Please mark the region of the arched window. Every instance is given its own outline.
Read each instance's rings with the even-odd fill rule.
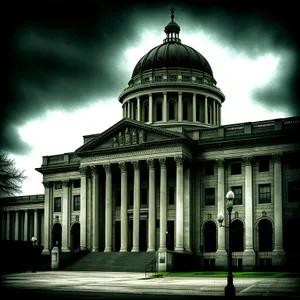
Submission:
[[[78,223],[74,223],[71,228],[71,246],[72,252],[80,247],[80,224]]]
[[[62,228],[60,223],[55,223],[52,228],[52,247],[56,246],[56,242],[58,242],[57,246],[60,248],[61,248],[62,238]]]
[[[175,102],[171,101],[169,103],[169,120],[175,120]]]
[[[147,101],[144,105],[144,122],[149,122],[149,104]]]
[[[157,102],[156,105],[156,121],[162,121],[162,102]]]
[[[196,121],[199,122],[200,122],[200,103],[198,100],[196,103]]]
[[[216,226],[214,222],[212,221],[207,221],[204,225],[204,252],[216,252],[217,248],[216,239]]]
[[[187,102],[183,102],[183,112],[182,119],[184,120],[188,120],[188,103]]]
[[[258,225],[259,235],[259,251],[272,251],[273,247],[272,238],[272,225],[270,221],[266,219],[264,219],[260,221]]]
[[[244,251],[244,230],[242,221],[238,220],[234,220],[231,225],[232,231],[231,241],[232,249],[233,252],[242,251]]]

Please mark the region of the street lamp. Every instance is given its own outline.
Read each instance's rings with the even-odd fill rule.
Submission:
[[[234,193],[230,190],[226,195],[227,203],[226,205],[229,219],[228,220],[228,226],[226,226],[222,225],[222,224],[224,220],[224,216],[222,212],[218,213],[218,218],[219,226],[222,227],[228,228],[228,253],[227,251],[228,266],[227,285],[225,288],[225,296],[235,296],[235,288],[233,284],[232,263],[232,249],[231,242],[232,236],[231,238],[232,233],[231,216],[232,211],[233,207]]]

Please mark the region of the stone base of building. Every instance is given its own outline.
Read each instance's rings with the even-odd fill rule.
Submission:
[[[255,270],[256,262],[256,255],[254,251],[255,250],[248,250],[246,249],[241,255],[237,254],[238,255],[233,255],[233,265],[236,269],[246,271],[251,271]]]
[[[215,269],[220,270],[226,270],[227,268],[227,252],[224,250],[217,250],[215,254]]]

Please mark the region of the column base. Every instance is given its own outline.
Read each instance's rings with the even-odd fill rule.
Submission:
[[[49,249],[43,249],[42,251],[42,255],[50,255],[50,253]]]
[[[131,251],[132,252],[139,252],[139,248],[137,247],[133,247]]]
[[[104,252],[112,252],[112,248],[110,247],[106,247],[104,250]]]
[[[125,248],[122,249],[122,247],[119,252],[127,252],[127,249]]]
[[[162,248],[161,246],[158,250],[158,252],[166,252],[167,250],[167,249],[164,245]]]
[[[155,249],[153,248],[149,248],[148,247],[147,252],[155,252]]]
[[[228,255],[224,248],[220,250],[217,250],[215,256],[215,267],[220,270],[226,270],[227,268],[227,257]]]
[[[93,249],[92,247],[92,252],[99,252],[99,248],[98,247],[94,247]]]
[[[181,247],[175,247],[175,251],[178,252],[184,252],[184,250],[183,246],[179,246]]]
[[[69,248],[61,248],[61,252],[67,253],[65,252],[71,252]]]

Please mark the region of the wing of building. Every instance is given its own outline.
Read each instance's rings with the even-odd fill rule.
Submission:
[[[225,226],[228,221],[226,193],[231,189],[235,195],[231,216],[233,263],[248,271],[259,266],[282,266],[299,263],[298,249],[294,245],[299,244],[300,218],[300,146],[299,139],[300,117],[234,124],[222,126],[221,117],[222,106],[226,104],[224,95],[218,86],[209,63],[198,51],[182,43],[179,37],[180,29],[172,14],[171,21],[165,28],[166,36],[162,43],[148,52],[137,62],[127,87],[120,94],[119,101],[123,111],[123,119],[102,133],[84,136],[84,144],[73,152],[43,157],[42,165],[35,170],[43,174],[44,195],[9,198],[3,208],[2,239],[29,240],[33,234],[44,247],[44,253],[48,254],[57,241],[62,252],[74,251],[79,248],[97,252],[129,252],[188,253],[198,256],[203,268],[213,267],[223,269],[227,264],[227,229],[219,226],[218,213],[225,215]],[[159,263],[161,270],[167,269],[167,262],[162,258]]]

